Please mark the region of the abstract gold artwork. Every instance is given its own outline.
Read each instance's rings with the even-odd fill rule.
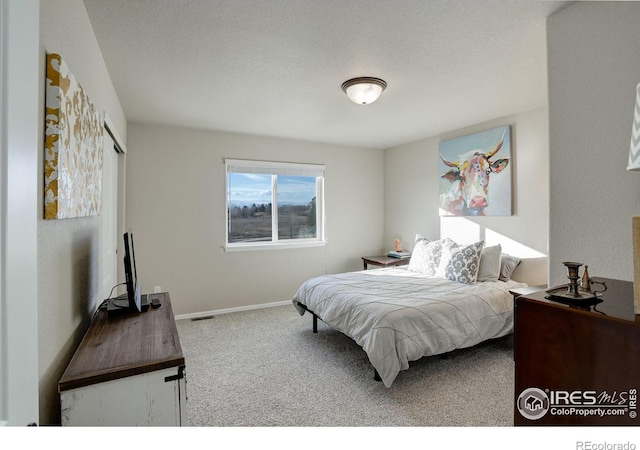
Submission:
[[[101,211],[102,183],[103,119],[59,54],[47,54],[46,73],[46,104],[44,160],[44,219],[58,219],[82,217],[99,215]]]

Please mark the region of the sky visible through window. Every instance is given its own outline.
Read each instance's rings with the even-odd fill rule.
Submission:
[[[267,204],[272,201],[271,179],[271,175],[261,174],[253,174],[229,173],[229,179],[228,200],[229,206],[238,206]],[[302,176],[288,176],[278,175],[278,205],[293,204],[297,205],[308,204],[316,195],[316,181],[315,177]]]

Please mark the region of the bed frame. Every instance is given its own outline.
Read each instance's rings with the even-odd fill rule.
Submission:
[[[300,303],[298,303],[299,306],[307,312],[311,314],[312,315],[313,329],[313,333],[317,334],[318,326],[318,319],[323,320],[317,314],[308,308],[304,305]],[[374,380],[379,382],[383,382],[379,374],[375,368],[374,369]]]
[[[299,306],[307,312],[311,314],[313,319],[313,333],[317,333],[317,329],[318,319],[322,320],[316,313],[311,310],[304,305],[300,303],[298,303],[298,307]]]

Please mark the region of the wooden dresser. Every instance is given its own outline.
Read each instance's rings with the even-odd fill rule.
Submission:
[[[637,396],[640,389],[640,317],[635,315],[633,307],[633,283],[619,280],[599,278],[605,282],[608,289],[602,296],[602,302],[592,307],[576,307],[547,299],[544,290],[515,297],[515,315],[514,346],[515,368],[514,424],[522,425],[640,425],[637,415]]]
[[[104,308],[98,311],[82,341],[59,382],[58,389],[60,395],[62,425],[79,426],[170,426],[186,425],[186,398],[185,361],[178,334],[169,293],[148,294],[160,300],[161,306],[141,313],[125,313],[112,316]]]

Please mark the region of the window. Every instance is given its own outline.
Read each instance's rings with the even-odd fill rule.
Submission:
[[[238,250],[323,245],[325,241],[324,236],[323,192],[325,167],[320,165],[226,159],[225,163],[226,167],[226,250]]]

